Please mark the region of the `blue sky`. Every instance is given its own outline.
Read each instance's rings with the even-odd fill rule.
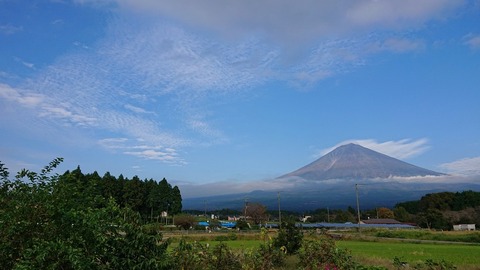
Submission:
[[[108,0],[46,1],[0,0],[0,160],[13,172],[22,168],[39,169],[56,157],[64,157],[61,171],[81,166],[83,171],[159,179],[165,178],[185,191],[185,197],[206,186],[213,193],[221,193],[237,184],[239,189],[262,188],[260,184],[310,163],[337,146],[351,141],[425,168],[456,175],[480,175],[480,1],[445,0],[403,1],[359,0],[319,1],[211,1]]]

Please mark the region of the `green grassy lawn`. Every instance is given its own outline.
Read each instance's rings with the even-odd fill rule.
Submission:
[[[338,241],[337,246],[350,250],[355,257],[388,260],[392,262],[395,257],[401,258],[404,261],[411,263],[432,259],[436,261],[444,260],[452,263],[462,269],[460,266],[465,265],[478,265],[478,269],[480,269],[480,246],[474,245],[458,245],[440,244],[410,243],[388,242],[373,242],[351,241]]]
[[[410,239],[421,240],[446,241],[459,242],[480,243],[480,232],[467,232],[443,231],[445,232],[422,230],[371,230],[362,232],[362,234],[370,236],[388,238]]]

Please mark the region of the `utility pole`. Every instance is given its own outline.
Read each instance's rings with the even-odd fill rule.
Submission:
[[[207,202],[208,201],[204,200],[204,216],[207,217],[206,213],[207,209]]]
[[[278,203],[279,219],[279,227],[281,230],[281,215],[280,200],[280,192],[278,192]]]
[[[170,203],[167,203],[167,209],[165,217],[165,225],[168,225],[168,215]]]
[[[355,184],[356,197],[357,209],[358,226],[359,233],[360,231],[360,221],[361,223],[360,216],[360,210],[359,203],[358,188],[358,184]]]
[[[247,197],[245,197],[244,200],[244,219],[246,222],[247,218],[247,204],[248,206],[247,201]]]

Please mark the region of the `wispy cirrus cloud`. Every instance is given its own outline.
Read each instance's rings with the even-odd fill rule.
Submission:
[[[186,161],[179,155],[176,149],[169,147],[158,145],[151,145],[139,140],[134,141],[127,138],[106,138],[98,141],[99,145],[106,149],[124,154],[138,157],[142,159],[149,160],[154,160],[159,161],[173,165],[187,165]]]
[[[423,153],[429,149],[428,140],[424,138],[416,140],[404,139],[397,141],[391,141],[379,142],[373,139],[356,139],[348,140],[341,142],[334,146],[326,149],[321,150],[318,156],[322,156],[340,146],[351,143],[357,144],[392,157],[399,159],[407,159],[418,155]]]
[[[136,156],[144,159],[151,160],[156,160],[161,161],[166,163],[177,164],[186,164],[179,157],[176,151],[172,150],[174,149],[168,148],[170,149],[165,149],[165,151],[154,150],[152,149],[140,151],[126,151],[123,153],[130,155]]]
[[[41,111],[39,115],[41,117],[46,117],[52,119],[60,119],[66,122],[71,123],[82,126],[93,126],[97,124],[97,118],[84,115],[72,112],[66,105],[62,105],[45,104],[41,106]]]
[[[11,102],[28,107],[35,107],[43,103],[46,98],[43,94],[31,93],[20,90],[5,84],[0,83],[0,97]]]
[[[464,37],[464,44],[468,46],[472,49],[475,50],[480,49],[480,35],[476,34],[478,35],[473,34],[469,34],[465,36]]]
[[[475,175],[478,176],[480,175],[480,157],[474,157],[470,158],[466,158],[447,163],[441,164],[439,167],[445,170],[449,173],[453,174],[457,174],[471,176]]]
[[[270,59],[270,49],[262,45],[260,41],[250,40],[236,44],[228,45],[190,33],[176,26],[161,21],[139,25],[134,22],[119,20],[112,23],[108,37],[99,49],[99,53],[110,61],[110,65],[116,65],[118,69],[130,72],[127,77],[134,77],[142,80],[138,86],[148,93],[157,95],[170,94],[182,95],[182,99],[189,101],[210,95],[226,93],[249,87],[262,81],[263,68]]]
[[[70,123],[85,126],[90,126],[95,124],[97,119],[83,114],[75,113],[74,111],[70,110],[68,104],[62,103],[58,103],[53,99],[45,95],[30,91],[26,91],[22,89],[17,89],[5,84],[0,84],[0,97],[1,97],[15,104],[23,106],[36,112],[36,116],[43,117],[59,120],[58,119],[65,121],[65,123]]]
[[[20,63],[24,66],[30,69],[35,69],[35,65],[34,64],[23,60],[17,57],[15,57],[15,61],[19,62]]]
[[[379,46],[379,50],[390,51],[400,53],[419,51],[425,49],[425,42],[422,40],[415,39],[399,38],[388,38]]]
[[[141,113],[148,114],[153,113],[155,112],[148,111],[142,108],[129,104],[125,104],[124,107],[126,109],[136,113]]]
[[[7,24],[5,25],[0,25],[0,33],[7,35],[9,35],[14,34],[23,30],[23,27],[21,26],[15,26],[11,24]]]

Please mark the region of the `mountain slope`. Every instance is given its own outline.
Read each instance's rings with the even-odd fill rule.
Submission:
[[[369,149],[355,144],[348,144],[339,147],[313,162],[297,170],[282,176],[279,178],[294,177],[299,177],[308,180],[349,179],[373,179],[378,178],[401,177],[426,176],[439,176],[444,174],[425,169],[399,160]]]

